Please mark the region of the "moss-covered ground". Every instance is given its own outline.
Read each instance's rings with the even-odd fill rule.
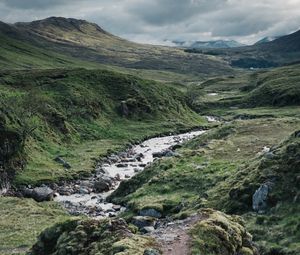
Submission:
[[[8,197],[0,197],[0,255],[24,254],[31,247],[42,230],[59,222],[63,222],[71,218],[57,203],[51,202],[38,203],[30,199],[23,199]]]

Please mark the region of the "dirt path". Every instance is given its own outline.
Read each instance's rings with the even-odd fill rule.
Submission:
[[[163,255],[190,255],[190,249],[191,241],[190,237],[188,233],[191,227],[197,222],[201,220],[201,216],[195,215],[183,220],[181,220],[164,224],[149,235],[150,236],[156,239],[159,244],[160,244]]]

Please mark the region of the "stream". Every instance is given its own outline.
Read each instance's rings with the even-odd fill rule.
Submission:
[[[60,203],[73,215],[84,214],[95,218],[112,217],[121,211],[125,210],[126,208],[106,202],[106,198],[115,190],[123,180],[128,180],[138,173],[144,170],[144,168],[153,162],[156,158],[176,156],[176,152],[172,151],[172,147],[180,144],[204,133],[206,131],[192,131],[183,134],[152,138],[144,141],[141,144],[135,145],[123,152],[111,155],[104,160],[96,168],[96,173],[92,177],[82,180],[81,180],[57,190],[55,201]]]

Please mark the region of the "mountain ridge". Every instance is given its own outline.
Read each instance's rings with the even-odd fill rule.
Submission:
[[[191,74],[207,76],[227,73],[232,73],[233,70],[226,61],[219,58],[205,55],[197,55],[184,52],[184,50],[171,47],[140,44],[126,40],[111,34],[103,29],[95,23],[91,23],[83,20],[69,19],[58,17],[51,17],[46,19],[36,21],[4,26],[5,30],[12,29],[14,34],[12,39],[17,39],[20,44],[26,43],[38,48],[48,54],[51,52],[80,60],[95,63],[133,69],[153,70],[157,70],[183,74],[187,73]],[[11,38],[11,33],[6,33],[8,45]]]
[[[210,41],[171,41],[174,43],[179,46],[186,48],[197,48],[195,49],[201,48],[205,49],[216,48],[231,48],[245,46],[247,45],[238,42],[234,40],[212,40]]]
[[[204,50],[190,49],[185,51],[191,52],[212,55],[222,57],[224,60],[229,62],[233,67],[250,68],[262,68],[275,67],[295,63],[299,61],[300,55],[300,30],[293,33],[279,38],[273,41],[249,46],[235,48],[223,49],[216,49]]]

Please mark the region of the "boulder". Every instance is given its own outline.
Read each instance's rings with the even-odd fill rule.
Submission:
[[[119,205],[113,205],[112,208],[116,211],[120,211],[121,210],[121,206]]]
[[[71,167],[71,165],[66,161],[62,158],[58,156],[59,157],[57,157],[53,160],[60,164],[64,166],[63,167],[67,168],[65,169],[70,169]]]
[[[258,212],[264,212],[267,207],[267,201],[269,190],[269,186],[266,184],[262,184],[255,192],[252,198],[252,204],[253,210],[257,211]]]
[[[117,181],[121,181],[121,177],[119,173],[117,175],[116,173],[115,180]]]
[[[94,189],[96,192],[100,192],[107,191],[111,188],[113,183],[111,178],[107,176],[104,175],[100,177],[94,182]]]
[[[144,159],[144,155],[141,153],[140,153],[134,156],[134,158],[135,160],[140,161],[142,160],[143,157]]]
[[[264,154],[264,157],[267,159],[271,160],[275,158],[276,157],[273,152],[268,152]]]
[[[99,180],[95,182],[94,185],[94,189],[96,192],[100,192],[107,191],[110,189],[110,185],[106,182],[102,180]]]
[[[80,187],[79,192],[81,194],[88,194],[91,192],[87,189],[82,187]]]
[[[144,216],[134,216],[132,219],[131,223],[136,226],[140,229],[144,228],[145,227],[154,226],[156,222],[155,219],[155,218]]]
[[[126,101],[121,101],[120,108],[121,113],[123,117],[127,117],[129,115],[129,111]]]
[[[155,158],[160,158],[164,156],[164,152],[156,152],[151,155]]]
[[[22,191],[23,196],[25,197],[32,198],[33,190],[34,189],[28,188],[24,188]]]
[[[162,216],[162,214],[156,210],[152,208],[148,208],[150,209],[143,209],[139,211],[139,215],[142,216],[147,216],[155,218],[161,218]]]
[[[118,168],[123,168],[128,167],[128,164],[120,163],[116,165]]]
[[[166,150],[161,152],[156,152],[152,154],[154,158],[170,157],[177,156],[177,155],[174,151],[170,150]]]
[[[143,254],[144,255],[160,255],[160,252],[158,250],[149,248],[145,250]]]
[[[32,198],[38,202],[49,201],[53,200],[54,192],[52,189],[46,186],[44,187],[38,187],[33,189],[31,195]]]
[[[96,169],[96,172],[99,174],[109,175],[108,171],[105,169],[101,167],[100,167]],[[105,166],[103,165],[103,167],[107,167]],[[108,164],[107,166],[109,166]]]
[[[143,227],[141,230],[141,232],[147,234],[147,233],[151,233],[155,231],[155,228],[152,226],[146,226],[148,227]]]

